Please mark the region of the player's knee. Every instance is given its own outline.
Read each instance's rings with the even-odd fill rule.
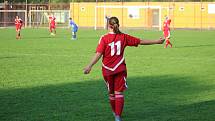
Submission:
[[[114,91],[114,93],[120,95],[118,94],[123,94],[123,92],[118,91]]]
[[[114,93],[110,93],[112,94],[110,94],[108,95],[112,97],[115,96]]]

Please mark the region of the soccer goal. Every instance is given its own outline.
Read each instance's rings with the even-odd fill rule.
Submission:
[[[120,27],[125,28],[142,28],[157,29],[161,30],[161,9],[162,11],[161,6],[123,6],[119,5],[115,6],[108,5],[106,6],[95,6],[95,24],[94,26],[95,30],[99,28],[107,28],[107,22],[108,16],[115,16],[119,18],[120,23]]]
[[[49,17],[51,16],[55,16],[56,18],[57,27],[61,28],[65,28],[69,27],[69,23],[70,11],[68,10],[30,10],[29,13],[29,27],[37,28],[40,27],[48,27],[49,25]]]
[[[22,19],[25,26],[26,28],[27,24],[27,20],[26,22],[27,18],[27,11],[25,10],[0,10],[0,27],[2,28],[9,27],[13,27],[15,26],[14,22],[15,24],[15,19],[17,15]]]

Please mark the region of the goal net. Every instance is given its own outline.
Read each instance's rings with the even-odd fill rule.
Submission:
[[[94,26],[95,30],[99,28],[107,28],[107,18],[111,16],[117,16],[120,22],[120,27],[123,28],[141,28],[156,29],[161,30],[161,7],[159,6],[120,6],[122,5],[114,6],[108,5],[106,6],[95,6],[95,24]]]
[[[23,23],[26,28],[27,24],[27,21],[26,23],[27,18],[27,14],[26,10],[0,10],[0,25],[1,29],[3,27],[14,27],[15,25],[15,19],[17,15],[23,20]]]
[[[64,28],[69,27],[69,23],[70,11],[68,10],[30,10],[29,13],[29,27],[37,28],[38,27],[49,27],[49,17],[51,16],[55,16],[56,18],[56,24],[57,22],[56,26],[62,28]]]

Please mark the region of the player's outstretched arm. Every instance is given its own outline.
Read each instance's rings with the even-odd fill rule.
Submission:
[[[89,64],[84,68],[84,74],[89,74],[94,64],[95,65],[101,57],[103,55],[101,53],[97,52],[93,57]]]
[[[146,45],[159,44],[164,44],[162,43],[166,40],[162,38],[158,39],[160,40],[142,40],[140,41],[140,45]]]

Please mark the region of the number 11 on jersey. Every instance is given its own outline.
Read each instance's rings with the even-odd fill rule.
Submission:
[[[117,41],[116,43],[114,42],[108,44],[111,48],[111,55],[112,57],[115,53],[115,45],[116,47],[116,55],[120,55],[121,51],[121,41]]]

